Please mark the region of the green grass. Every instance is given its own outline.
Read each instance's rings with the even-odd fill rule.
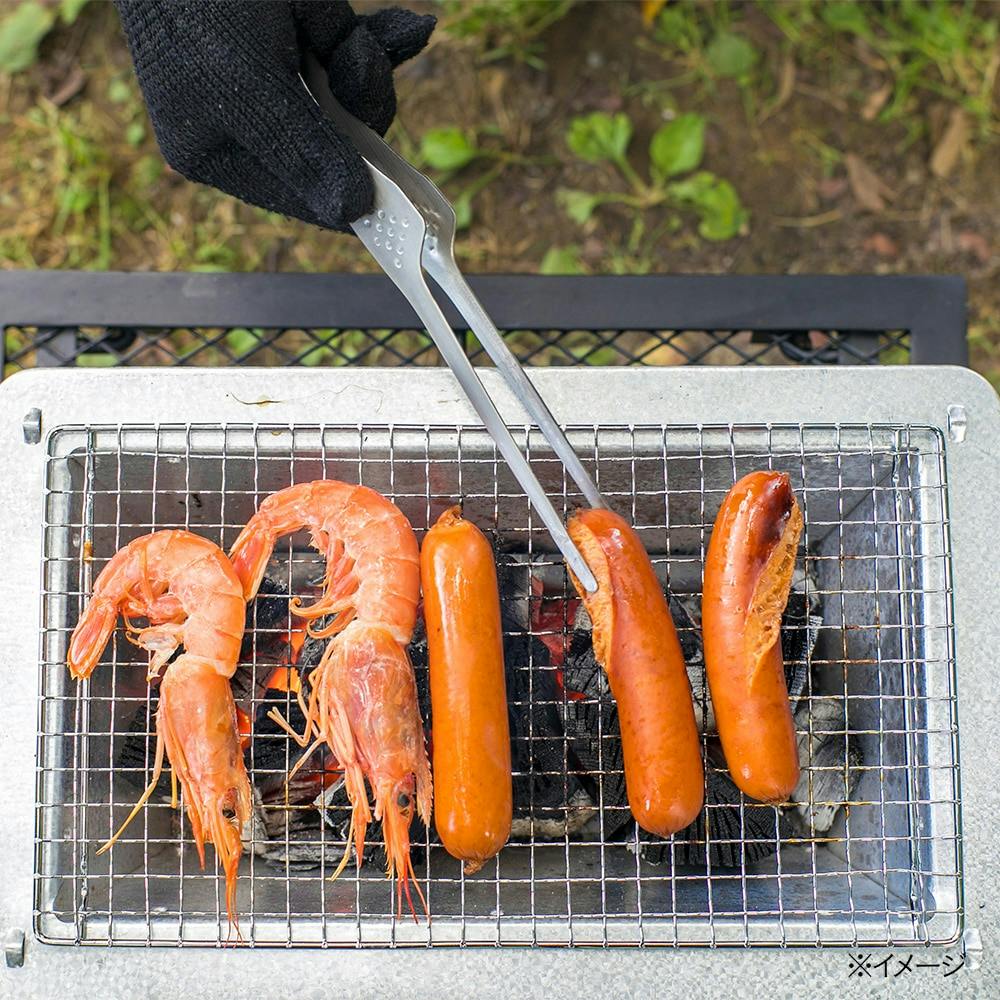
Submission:
[[[441,20],[440,31],[454,38],[470,40],[479,47],[479,60],[484,63],[510,59],[540,70],[546,67],[545,46],[541,37],[550,27],[568,14],[576,0],[438,0]]]
[[[812,0],[785,3],[780,0],[766,0],[761,6],[800,55],[807,57],[821,56],[827,60],[847,63],[860,61],[883,70],[891,79],[891,94],[880,113],[880,121],[897,120],[913,112],[918,97],[929,96],[956,104],[971,114],[983,129],[995,129],[994,85],[1000,61],[997,12],[993,5],[965,0],[907,0],[886,4],[859,3],[842,0],[822,3]]]

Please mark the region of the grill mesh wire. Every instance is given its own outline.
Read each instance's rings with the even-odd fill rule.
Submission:
[[[5,376],[32,367],[205,366],[248,364],[257,366],[442,365],[440,357],[425,331],[401,329],[274,329],[257,327],[207,328],[10,327],[5,329]],[[576,330],[521,329],[504,332],[509,347],[522,364],[539,365],[757,365],[798,363],[805,364],[873,364],[907,359],[910,335],[900,330],[842,334],[816,331],[772,331]],[[492,364],[474,337],[465,334],[464,341],[467,352],[477,366]]]
[[[954,938],[961,912],[957,761],[945,467],[938,432],[912,425],[576,427],[568,433],[610,503],[634,523],[656,565],[676,591],[697,591],[712,521],[729,485],[751,469],[769,467],[789,471],[805,516],[802,558],[824,614],[798,725],[809,737],[804,767],[813,785],[832,767],[813,756],[814,737],[844,742],[831,801],[839,812],[832,830],[778,834],[772,857],[736,868],[681,866],[672,843],[661,866],[638,859],[634,830],[630,845],[605,836],[603,813],[589,833],[548,841],[534,834],[509,846],[470,879],[427,835],[416,867],[434,918],[429,926],[394,917],[394,888],[372,864],[328,882],[332,864],[304,872],[245,855],[238,904],[244,942],[262,944],[675,944],[916,943]],[[445,507],[463,499],[467,515],[498,537],[501,564],[516,562],[568,593],[560,559],[483,430],[450,426],[217,426],[181,425],[61,428],[50,437],[45,508],[36,877],[36,933],[50,941],[123,944],[218,944],[228,937],[220,875],[199,869],[186,819],[153,800],[109,855],[95,856],[139,794],[115,762],[134,711],[145,707],[146,734],[154,729],[142,655],[118,633],[92,680],[77,687],[64,667],[67,639],[95,575],[118,547],[149,530],[186,526],[228,547],[263,494],[319,476],[364,482],[398,502],[420,535]],[[568,511],[580,502],[542,438],[522,427],[519,434],[547,491]],[[292,589],[320,565],[298,538],[277,554],[271,570]],[[544,665],[529,654],[512,668],[526,673],[528,695],[516,707],[527,714],[529,742]],[[829,701],[846,705],[846,727],[826,734],[814,719]],[[149,779],[155,741],[147,734],[140,785]],[[774,808],[743,801],[737,847],[750,811]],[[316,841],[340,852],[332,831],[318,827]],[[611,770],[601,759],[597,778],[602,790]],[[849,741],[861,749],[861,763],[847,755]],[[695,685],[694,698],[706,703],[705,685]],[[271,671],[252,654],[254,671]]]

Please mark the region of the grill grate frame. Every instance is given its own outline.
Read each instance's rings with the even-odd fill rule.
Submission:
[[[842,736],[873,741],[878,752],[862,766],[877,779],[878,799],[853,801],[842,834],[806,846],[780,841],[772,870],[687,871],[649,866],[599,831],[590,839],[514,844],[471,880],[439,850],[417,868],[435,918],[429,928],[397,921],[392,914],[393,887],[372,867],[333,888],[318,872],[278,872],[251,854],[244,861],[240,892],[241,927],[247,944],[331,945],[512,944],[904,944],[947,940],[961,917],[961,869],[948,528],[943,444],[933,428],[907,425],[797,425],[574,427],[568,433],[612,506],[631,517],[658,565],[674,581],[698,579],[715,511],[731,481],[756,466],[790,471],[807,520],[803,547],[821,585],[826,615],[810,671],[842,672],[842,692],[806,689],[808,703],[841,696],[856,713]],[[122,735],[100,707],[120,705],[141,661],[118,633],[100,679],[75,688],[64,670],[65,642],[100,564],[131,537],[163,527],[190,527],[227,546],[275,476],[285,483],[325,475],[365,482],[400,504],[420,533],[439,512],[462,497],[477,524],[493,528],[540,573],[561,572],[561,563],[484,431],[460,425],[173,425],[62,427],[50,437],[46,477],[36,858],[36,933],[45,941],[108,944],[221,944],[227,935],[220,881],[211,869],[200,873],[190,842],[179,853],[177,837],[152,833],[148,808],[103,863],[92,854],[128,810],[131,788],[114,794],[114,814],[97,789],[104,779],[115,789],[115,770],[92,758]],[[538,433],[516,429],[549,491],[568,511],[578,501]],[[127,850],[142,857],[137,877],[114,858]],[[874,656],[858,658],[858,635],[874,632]],[[353,886],[354,913],[336,916],[345,886]],[[315,562],[291,547],[284,553],[289,582],[294,561]],[[125,889],[132,877],[141,882],[140,908]],[[436,912],[434,891],[460,913]],[[296,904],[311,888],[319,899],[310,910]],[[173,871],[159,871],[155,859],[171,853]],[[539,666],[528,659],[529,702]],[[830,867],[833,848],[843,850],[843,868]],[[859,670],[877,686],[857,690]],[[772,882],[773,905],[758,905]]]

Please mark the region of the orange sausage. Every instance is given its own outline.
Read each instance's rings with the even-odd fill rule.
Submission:
[[[465,874],[473,874],[502,848],[509,836],[512,822],[512,768],[498,584],[492,549],[485,536],[454,507],[445,512],[428,532],[421,547],[420,564],[428,645],[431,704],[435,824],[442,843],[451,855],[465,862]]]
[[[682,651],[664,594],[647,554],[634,530],[618,515],[604,508],[579,511],[568,522],[569,533],[597,579],[598,590],[589,595],[574,577],[574,584],[592,620],[594,652],[605,671],[618,709],[627,793],[632,814],[643,829],[665,838],[689,825],[702,809],[704,781],[699,736]]]
[[[754,471],[737,482],[726,496],[715,523],[706,559],[703,593],[702,620],[706,672],[722,747],[734,782],[746,795],[763,802],[786,801],[800,778],[795,727],[789,702],[780,641],[781,616],[787,603],[803,519],[786,473]]]

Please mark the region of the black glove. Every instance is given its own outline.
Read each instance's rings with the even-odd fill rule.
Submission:
[[[383,9],[369,16],[356,17],[346,0],[323,2],[239,2],[151,0],[115,0],[156,136],[166,161],[186,178],[214,186],[247,202],[327,228],[342,229],[373,207],[373,181],[355,149],[328,121],[297,78],[302,50],[311,50],[327,68],[331,90],[344,107],[383,135],[397,108],[391,70],[424,48],[436,19],[397,9]]]

